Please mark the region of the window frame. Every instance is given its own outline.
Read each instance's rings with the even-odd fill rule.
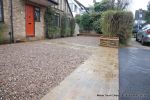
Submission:
[[[1,11],[2,16],[2,20],[0,20],[0,22],[4,22],[4,11],[3,4],[3,0],[0,0],[2,8],[0,9]]]
[[[41,22],[41,8],[36,6],[35,8],[34,6],[34,21],[37,22]],[[38,14],[39,12],[39,19],[35,19],[36,15],[36,11],[38,10],[35,9],[39,9]]]
[[[53,26],[60,27],[60,14],[58,13],[54,13],[53,18],[52,20],[55,20],[54,22],[56,21],[55,18],[54,17],[58,17],[57,26],[56,24]],[[54,23],[53,23],[53,24],[54,24]]]

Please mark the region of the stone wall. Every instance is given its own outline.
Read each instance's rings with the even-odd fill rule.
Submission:
[[[16,42],[18,40],[22,40],[20,41],[25,40],[26,40],[26,29],[25,24],[26,26],[25,19],[26,21],[25,16],[25,1],[24,0],[20,1],[22,0],[13,0],[13,19],[14,31],[14,35]]]
[[[100,37],[100,46],[106,47],[117,48],[119,47],[119,38],[109,38],[105,37],[107,38],[103,37]]]
[[[4,36],[4,40],[9,40],[9,34],[8,34],[10,30],[9,26],[10,28],[10,19],[9,6],[9,0],[3,0],[3,4],[4,16],[4,25],[5,23],[7,27],[7,31],[6,29],[3,35]]]

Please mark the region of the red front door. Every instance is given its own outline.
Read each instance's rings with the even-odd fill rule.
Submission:
[[[35,36],[34,32],[35,34],[34,30],[35,28],[34,21],[34,6],[30,5],[26,5],[26,35],[29,36]]]

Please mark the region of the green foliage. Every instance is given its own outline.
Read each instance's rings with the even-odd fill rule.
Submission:
[[[59,33],[60,35],[60,28],[56,26],[51,26],[48,30],[48,32],[49,38],[53,38],[60,37]]]
[[[75,20],[73,18],[71,19],[66,16],[66,14],[64,14],[61,18],[61,37],[72,36],[74,34],[75,24]]]
[[[145,18],[146,22],[150,24],[150,0],[147,6],[148,10],[146,11]]]
[[[64,37],[66,32],[66,30],[67,24],[66,26],[67,22],[66,24],[67,20],[66,22],[67,18],[66,15],[63,15],[61,18],[61,37]]]
[[[70,31],[71,35],[72,36],[73,36],[75,29],[75,19],[73,17],[70,21],[70,27],[71,31],[70,29],[71,33]]]
[[[111,0],[103,0],[100,2],[95,4],[94,7],[95,12],[101,12],[112,9],[113,7],[110,5],[111,1]]]
[[[80,24],[83,28],[85,31],[89,31],[92,30],[92,23],[91,16],[88,14],[86,13],[81,16]]]
[[[67,15],[65,13],[61,16],[60,17],[61,23],[59,24],[62,24],[58,26],[55,21],[55,16],[56,12],[50,7],[49,7],[46,12],[45,21],[46,21],[47,31],[48,38],[55,38],[59,37],[72,36],[74,33],[75,21],[76,20],[67,18]]]
[[[101,2],[97,3],[94,4],[94,7],[90,7],[90,11],[89,12],[91,13],[86,13],[81,16],[77,15],[75,19],[76,19],[76,23],[78,23],[80,28],[80,32],[85,31],[89,31],[94,30],[98,33],[102,33],[101,26],[101,21],[100,21],[102,13],[109,10],[122,11],[129,5],[129,0],[102,0]]]
[[[101,34],[102,33],[101,29],[101,25],[100,20],[95,21],[93,23],[93,27],[96,32],[97,33]]]
[[[120,40],[120,43],[123,44],[127,44],[127,43],[130,38],[132,32],[133,22],[133,14],[131,12],[123,11],[109,11],[111,10],[104,12],[102,15],[101,21],[102,31],[104,35],[105,36],[110,37],[114,37],[119,36]]]
[[[150,2],[149,0],[147,7],[148,11],[150,11]]]
[[[91,15],[92,25],[93,29],[97,32],[95,33],[100,33],[98,34],[103,33],[101,31],[101,27],[100,23],[101,13],[94,13],[92,14]]]
[[[94,6],[95,12],[103,12],[109,10],[125,10],[129,4],[129,1],[131,0],[103,0],[100,2],[95,4]]]
[[[1,23],[0,24],[0,43],[2,43],[4,39],[3,35],[7,28],[7,26],[5,24]]]
[[[80,15],[76,15],[75,18],[76,23],[79,24],[80,24],[81,16]]]
[[[101,21],[102,31],[105,36],[111,37],[116,36],[117,33],[113,31],[114,25],[113,27],[114,23],[115,22],[111,22],[113,21],[113,16],[115,15],[116,11],[110,10],[105,12],[104,12],[101,17]]]

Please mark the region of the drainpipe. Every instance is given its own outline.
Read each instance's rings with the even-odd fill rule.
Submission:
[[[14,35],[13,22],[13,7],[12,0],[9,0],[10,13],[10,31],[11,43],[14,43]]]

